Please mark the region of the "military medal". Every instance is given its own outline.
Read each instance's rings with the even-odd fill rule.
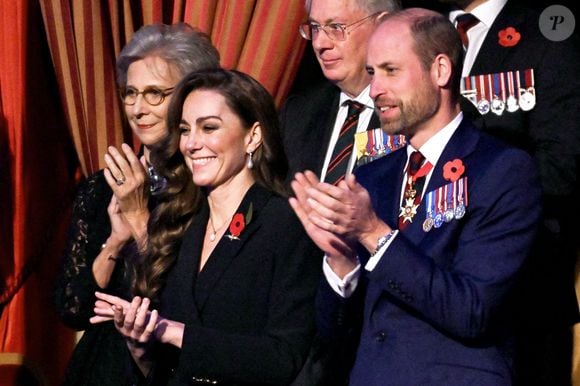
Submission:
[[[461,79],[461,95],[467,99],[477,108],[477,91],[474,87],[476,83],[474,76],[468,76]]]
[[[505,85],[503,76],[500,72],[499,74],[493,74],[490,78],[490,82],[493,76],[493,98],[491,104],[491,111],[497,115],[501,115],[505,109]]]
[[[436,228],[440,228],[444,222],[442,213],[437,213],[434,218],[434,222],[433,226]]]
[[[506,72],[505,75],[507,77],[508,89],[509,94],[506,101],[506,108],[508,112],[513,112],[518,111],[519,107],[515,92],[514,80],[513,79],[514,73],[512,72]]]
[[[431,192],[427,193],[426,193],[424,198],[426,202],[426,209],[427,213],[426,218],[423,223],[423,229],[425,232],[429,232],[433,227],[434,224],[433,215],[435,209],[434,206],[434,191]]]
[[[399,217],[403,217],[403,223],[407,222],[412,223],[413,218],[417,212],[417,209],[420,203],[420,200],[416,200],[417,192],[415,185],[417,180],[418,179],[427,175],[433,166],[429,161],[425,162],[413,176],[409,175],[409,171],[408,170],[409,166],[407,165],[406,175],[408,175],[406,187],[404,194],[404,204],[400,208]]]
[[[460,219],[465,216],[467,201],[467,177],[457,180],[457,204],[455,208],[455,218]]]
[[[405,191],[404,206],[401,206],[400,209],[399,217],[403,217],[403,223],[408,222],[412,223],[412,219],[417,212],[418,204],[415,204],[416,191],[414,188],[414,181],[412,176],[409,176],[407,183],[408,187]]]
[[[371,156],[375,156],[386,152],[386,148],[388,148],[388,143],[391,137],[390,135],[385,136],[383,130],[379,131],[373,131],[373,141],[372,145],[370,149]]]
[[[355,143],[357,162],[357,167],[373,161],[404,146],[406,142],[403,135],[387,135],[380,127],[355,134]]]
[[[531,110],[535,106],[536,102],[534,82],[534,78],[533,69],[529,69],[524,71],[524,79],[525,87],[523,88],[519,87],[519,94],[520,92],[519,101],[519,106],[523,111],[527,111]],[[519,73],[518,75],[518,83],[520,82]]]
[[[449,223],[455,219],[459,220],[465,216],[467,204],[467,176],[445,185],[435,190],[425,194],[426,208],[426,217],[423,223],[423,230],[426,232],[439,228],[445,223]]]
[[[488,99],[487,99],[484,75],[479,75],[477,79],[477,85],[479,92],[478,97],[477,108],[479,112],[483,115],[487,114],[490,110],[490,103]]]
[[[442,193],[441,188],[440,188],[435,191],[435,215],[433,218],[434,222],[433,224],[434,228],[440,228],[443,223],[444,223],[443,212],[441,197],[442,199]]]
[[[408,222],[412,223],[412,219],[417,212],[417,209],[418,205],[414,204],[414,198],[409,198],[405,199],[405,206],[402,206],[400,209],[399,217],[403,217],[403,223]]]
[[[451,183],[453,184],[449,184],[444,187],[445,197],[444,215],[443,218],[446,223],[447,223],[451,222],[454,218],[453,197],[453,188],[455,184],[456,183]]]

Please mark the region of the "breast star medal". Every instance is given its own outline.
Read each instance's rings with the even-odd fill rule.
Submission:
[[[418,205],[414,203],[414,197],[410,197],[405,199],[405,206],[400,207],[400,210],[399,217],[403,217],[403,223],[408,222],[412,223],[412,219],[417,212]]]

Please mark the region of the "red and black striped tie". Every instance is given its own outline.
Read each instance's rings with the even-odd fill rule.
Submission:
[[[359,115],[364,110],[365,106],[358,102],[351,100],[346,100],[343,105],[348,105],[348,114],[343,124],[337,141],[333,151],[331,159],[328,166],[326,175],[325,182],[336,185],[342,180],[344,179],[354,146],[354,137],[357,128]]]

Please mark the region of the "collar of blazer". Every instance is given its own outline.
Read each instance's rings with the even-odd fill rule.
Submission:
[[[231,230],[226,231],[226,233],[217,243],[201,272],[197,273],[197,277],[195,283],[195,295],[199,309],[201,310],[214,285],[219,281],[222,272],[225,271],[244,245],[261,226],[260,213],[262,209],[273,195],[273,193],[256,183],[247,192],[235,213],[248,214],[251,207],[251,220],[246,223],[242,231],[234,239],[227,237]],[[205,204],[194,220],[190,228],[195,238],[202,241],[206,226],[209,219],[209,206]],[[193,266],[198,267],[201,253],[201,241],[194,245],[190,246],[194,249]],[[187,259],[191,262],[192,256],[192,250],[186,247],[185,244],[180,253],[180,257]]]

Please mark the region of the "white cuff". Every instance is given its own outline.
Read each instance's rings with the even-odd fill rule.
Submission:
[[[378,264],[384,253],[398,234],[398,230],[395,230],[389,238],[387,242],[378,249],[369,259],[364,268],[368,271],[371,272],[376,266]]]
[[[329,284],[334,291],[342,297],[346,298],[350,297],[358,285],[358,281],[360,273],[360,263],[350,272],[342,279],[337,276],[330,266],[327,261],[326,255],[323,260],[323,272]]]

